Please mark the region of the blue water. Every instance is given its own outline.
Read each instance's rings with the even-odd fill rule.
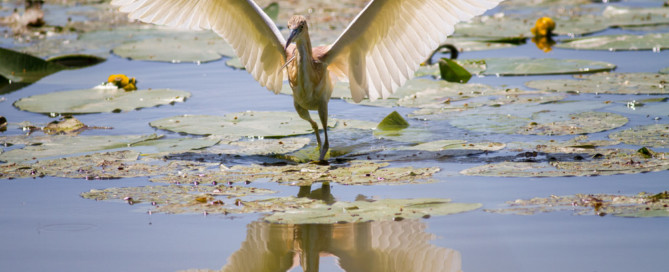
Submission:
[[[131,206],[121,202],[98,202],[81,198],[79,194],[93,189],[151,185],[147,178],[91,181],[48,177],[48,178],[0,180],[0,271],[174,271],[195,268],[219,269],[229,263],[228,258],[249,239],[246,226],[259,219],[261,215],[186,215],[148,214],[146,205]],[[477,209],[472,212],[419,220],[427,226],[425,232],[434,235],[433,245],[460,252],[463,271],[665,271],[669,247],[669,218],[622,218],[610,216],[574,216],[569,211],[529,216],[491,214]],[[114,129],[85,131],[83,135],[165,134],[173,138],[180,135],[150,128],[148,122],[169,116],[185,114],[223,114],[242,111],[293,111],[292,97],[283,95],[275,95],[258,85],[248,73],[227,67],[223,60],[202,64],[174,64],[134,61],[112,56],[105,62],[89,68],[58,72],[22,89],[2,96],[6,100],[0,103],[0,114],[12,122],[47,123],[55,119],[46,115],[20,111],[11,105],[20,98],[49,92],[89,88],[105,80],[109,74],[122,73],[138,78],[140,88],[170,88],[190,91],[192,96],[187,102],[118,114],[108,113],[76,116],[87,125],[110,126]],[[498,208],[508,200],[585,193],[631,194],[669,190],[669,175],[667,171],[641,174],[588,177],[532,178],[469,177],[457,175],[458,171],[478,164],[445,159],[399,162],[394,165],[437,166],[443,170],[435,176],[440,181],[432,184],[393,186],[345,186],[334,184],[331,191],[338,200],[352,201],[359,195],[381,198],[408,198],[431,197],[449,198],[456,202],[479,202],[489,209]],[[545,54],[531,43],[508,49],[463,53],[460,58],[519,57],[587,59],[610,62],[618,66],[615,72],[655,72],[669,65],[669,52],[632,51],[626,52],[580,51],[557,49]],[[330,112],[334,117],[378,121],[394,109],[360,106],[333,99],[330,103]],[[566,78],[570,76],[536,76],[532,77],[493,77],[473,78],[470,82],[522,88],[525,81],[548,78]],[[655,122],[669,123],[669,105],[666,114],[658,121],[626,113],[634,121],[624,127]],[[296,195],[299,188],[260,183],[252,185],[281,191],[281,195]],[[320,271],[339,271],[336,258],[322,255]],[[467,140],[495,136],[467,135],[455,131],[453,135]],[[602,101],[608,99],[592,95],[581,95],[572,99]],[[600,34],[634,33],[633,30],[612,29]],[[635,96],[610,96],[618,100],[631,99]],[[22,134],[17,130],[8,130],[1,135]],[[422,125],[422,121],[410,120],[413,125]],[[402,113],[410,113],[411,109],[396,109]],[[602,139],[607,132],[591,136]]]

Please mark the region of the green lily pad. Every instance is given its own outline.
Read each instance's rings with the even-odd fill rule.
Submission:
[[[599,154],[606,154],[615,150],[612,149],[603,149],[599,147],[602,147],[616,145],[620,143],[620,141],[612,140],[590,140],[587,135],[580,135],[566,141],[543,140],[516,142],[507,143],[507,148],[510,150],[519,152],[523,151],[548,153],[555,154],[588,154],[592,155]]]
[[[445,80],[450,82],[463,83],[467,83],[471,77],[471,73],[454,61],[446,58],[442,58],[438,63],[440,70],[441,74],[441,78]]]
[[[163,37],[147,39],[123,44],[114,48],[113,53],[122,57],[137,60],[158,61],[176,63],[186,62],[203,63],[217,60],[225,56],[234,57],[234,51],[221,38],[215,37],[184,37],[178,36],[176,37]]]
[[[641,50],[651,50],[659,52],[661,50],[669,48],[669,33],[650,33],[643,35],[607,35],[587,37],[566,40],[561,43],[556,45],[556,47],[561,48],[584,50],[595,50],[618,51]]]
[[[397,111],[393,111],[393,112],[386,116],[377,126],[378,129],[382,130],[391,131],[395,131],[403,129],[409,127],[409,124]]]
[[[13,149],[0,154],[0,161],[13,162],[29,161],[39,159],[54,157],[61,157],[81,153],[117,149],[127,149],[130,145],[144,141],[157,139],[161,136],[154,135],[130,135],[100,136],[76,136],[58,135],[42,137],[26,137],[27,143],[25,147],[18,149]],[[7,139],[3,139],[3,142],[8,143],[17,142],[14,137]]]
[[[268,17],[274,21],[276,21],[278,17],[279,13],[279,5],[277,2],[273,2],[264,7],[263,10],[268,16]]]
[[[477,37],[531,37],[532,35],[530,29],[534,23],[525,20],[503,16],[477,16],[469,22],[464,22],[457,24],[456,23],[454,36]]]
[[[621,141],[627,144],[643,146],[665,148],[669,148],[669,125],[665,124],[655,124],[651,125],[640,126],[615,132],[609,135],[609,138]]]
[[[179,175],[173,174],[152,178],[151,182],[157,182],[177,184],[195,183],[208,184],[214,182],[253,182],[257,180],[267,180],[293,186],[305,186],[320,182],[336,183],[346,185],[403,184],[434,182],[431,178],[434,173],[438,172],[440,168],[388,167],[388,163],[380,163],[364,161],[356,161],[348,165],[334,166],[325,166],[314,164],[304,164],[266,167],[260,166],[246,166],[240,165],[218,171],[212,171],[200,172],[196,175]]]
[[[289,210],[282,212],[275,213],[265,218],[266,221],[274,223],[295,224],[327,224],[355,222],[403,220],[405,219],[420,218],[466,212],[480,208],[482,205],[478,203],[452,203],[447,199],[383,199],[374,201],[334,202],[331,206],[323,203],[318,203],[305,208]]]
[[[538,80],[526,82],[526,86],[536,89],[575,93],[596,93],[619,94],[668,94],[667,82],[669,82],[669,74],[637,73],[601,73],[603,74],[583,75],[578,75],[574,76],[577,80],[564,79]]]
[[[183,138],[169,138],[151,139],[144,141],[134,143],[129,145],[134,150],[138,151],[144,154],[150,154],[175,153],[201,149],[216,145],[222,139],[214,137],[203,137],[197,138],[185,137]]]
[[[221,116],[199,115],[187,115],[171,117],[151,122],[150,125],[155,128],[167,130],[175,132],[197,135],[217,135],[229,137],[283,137],[301,135],[313,133],[313,131],[310,124],[302,119],[295,112],[256,112],[249,111],[245,112],[232,113]],[[334,122],[329,122],[329,127],[335,127]],[[313,120],[318,120],[318,117],[312,115]]]
[[[90,113],[131,111],[133,110],[184,101],[190,97],[190,93],[185,91],[166,89],[155,89],[132,91],[126,91],[122,89],[113,88],[95,88],[91,89],[56,92],[22,98],[13,104],[20,109],[26,111],[41,113],[77,114]]]
[[[162,186],[128,187],[122,188],[109,188],[101,190],[93,189],[91,191],[81,194],[82,198],[97,200],[122,200],[132,205],[140,203],[149,203],[153,206],[151,212],[182,213],[207,213],[218,214],[239,213],[248,212],[244,209],[237,206],[238,202],[230,198],[271,194],[276,193],[270,190],[257,188],[237,186],[219,185],[164,185]]]
[[[669,24],[669,7],[634,8],[611,6],[607,6],[602,13],[603,17],[610,22],[611,26],[621,27],[644,26],[654,25]]]
[[[469,143],[463,140],[440,140],[436,141],[428,142],[411,146],[401,147],[395,150],[415,150],[428,151],[461,150],[468,150],[491,151],[497,151],[503,149],[506,145],[502,143],[491,142],[487,143]]]
[[[245,69],[245,67],[241,62],[241,61],[237,56],[226,61],[226,65],[236,69]],[[292,94],[292,91],[291,92]]]
[[[55,63],[46,61],[42,59],[26,54],[3,48],[0,48],[0,58],[2,61],[0,64],[0,75],[13,83],[33,83],[46,76],[57,72],[66,68],[65,66]]]
[[[481,74],[486,75],[508,76],[531,75],[573,74],[597,73],[598,72],[610,71],[616,68],[614,64],[598,61],[571,59],[563,59],[543,58],[539,59],[523,58],[490,58],[490,59],[479,60],[485,64],[485,67]]]
[[[657,153],[649,158],[643,156],[639,153],[633,150],[616,150],[607,153],[600,158],[587,161],[565,161],[543,162],[505,162],[482,165],[463,170],[460,173],[464,175],[481,176],[510,177],[552,177],[575,176],[588,176],[643,173],[645,172],[669,170],[669,160],[665,159],[665,153]]]
[[[206,169],[219,168],[219,163],[208,163],[189,161],[180,161],[172,160],[168,162],[140,157],[139,151],[131,150],[114,151],[95,153],[71,157],[39,160],[35,162],[15,162],[0,164],[0,178],[22,178],[50,176],[55,177],[90,179],[115,179],[119,178],[151,176],[170,174],[188,175],[192,173],[199,173]]]
[[[653,195],[642,193],[633,196],[625,195],[593,194],[579,194],[568,196],[551,196],[547,198],[534,198],[527,200],[521,200],[509,201],[505,203],[506,208],[494,209],[486,209],[485,212],[525,215],[530,215],[538,213],[554,212],[559,211],[570,211],[577,215],[600,215],[598,216],[610,215],[624,217],[665,217],[669,216],[669,209],[666,207],[669,202],[666,191],[661,193]]]
[[[566,116],[559,113],[549,112],[537,112],[531,118],[527,118],[506,114],[476,114],[464,115],[457,118],[453,118],[450,123],[454,126],[465,129],[482,132],[491,132],[511,134],[536,135],[567,135],[593,133],[613,129],[622,126],[627,123],[628,119],[621,115],[613,113],[595,112],[586,112],[570,114]]]

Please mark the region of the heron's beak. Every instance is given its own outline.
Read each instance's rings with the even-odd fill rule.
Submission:
[[[294,38],[299,34],[299,27],[294,29],[293,29],[290,34],[287,40],[285,45],[285,49],[292,43]]]

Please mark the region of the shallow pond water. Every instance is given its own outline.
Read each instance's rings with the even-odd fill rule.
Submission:
[[[345,132],[333,131],[330,142],[333,149],[354,143],[367,149],[383,148],[368,155],[388,159],[392,167],[440,167],[432,183],[397,185],[348,186],[331,183],[330,193],[338,202],[368,199],[443,198],[458,203],[481,203],[482,208],[462,213],[424,218],[361,223],[287,225],[266,223],[262,214],[176,214],[150,213],[151,205],[143,203],[129,205],[123,201],[98,201],[82,198],[80,194],[96,189],[157,185],[146,177],[98,180],[51,177],[4,179],[0,181],[0,271],[66,271],[301,271],[299,255],[304,266],[318,266],[321,271],[664,271],[669,253],[669,217],[633,218],[604,215],[576,215],[570,210],[529,215],[489,213],[485,210],[504,208],[507,201],[579,194],[635,195],[642,192],[655,193],[669,190],[667,170],[647,173],[568,177],[493,177],[461,175],[460,171],[487,163],[519,159],[520,152],[512,150],[460,156],[404,154],[393,149],[408,144],[376,138],[371,130],[353,137]],[[168,139],[186,136],[150,127],[149,122],[177,115],[218,115],[248,111],[293,111],[292,96],[272,94],[257,84],[247,72],[226,66],[225,59],[202,64],[184,63],[177,64],[130,60],[112,54],[105,62],[87,68],[60,71],[19,90],[0,95],[0,114],[12,122],[28,121],[35,124],[45,124],[57,119],[48,115],[21,111],[12,105],[21,98],[58,91],[88,89],[106,80],[109,75],[121,73],[138,78],[140,88],[187,90],[192,95],[184,102],[126,112],[76,115],[85,125],[114,128],[86,130],[81,135],[131,135],[164,134]],[[618,73],[656,72],[669,66],[669,51],[580,51],[556,48],[546,54],[529,41],[517,47],[462,53],[460,59],[511,57],[582,59],[614,63]],[[660,101],[660,110],[638,115],[625,103],[669,95],[617,95],[584,93],[567,96],[566,100],[583,101],[599,104],[610,101],[598,111],[618,113],[630,120],[624,126],[607,131],[588,134],[590,140],[607,140],[609,133],[642,125],[669,124],[669,103]],[[552,136],[475,132],[453,126],[446,120],[425,121],[406,117],[412,129],[427,131],[420,140],[460,139],[469,142],[501,142],[568,141],[573,135]],[[362,106],[334,98],[329,104],[331,116],[340,119],[355,119],[377,123],[395,110],[405,117],[416,109]],[[546,76],[474,77],[468,83],[484,83],[494,87],[530,90],[523,84],[532,79],[571,79],[571,75]],[[301,189],[260,179],[241,186],[269,189],[278,192],[272,196],[297,196]],[[231,166],[280,161],[266,156],[227,156],[209,161]],[[642,34],[646,30],[608,29],[595,35]],[[660,1],[621,1],[624,6],[655,6]],[[14,125],[0,136],[20,135],[26,133]],[[613,147],[639,149],[636,145],[621,143]],[[669,152],[669,145],[652,149],[657,152]],[[314,135],[305,135],[311,139],[311,148],[315,145]],[[364,159],[368,154],[361,152],[355,159]],[[668,26],[652,32],[669,32]],[[537,160],[549,161],[540,154]],[[322,188],[317,182],[311,189]],[[18,147],[6,147],[5,152]]]

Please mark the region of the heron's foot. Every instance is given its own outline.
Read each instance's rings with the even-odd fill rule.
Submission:
[[[329,144],[327,138],[326,139],[324,145],[320,147],[320,154],[319,161],[323,161],[325,157],[326,156],[329,149]]]

